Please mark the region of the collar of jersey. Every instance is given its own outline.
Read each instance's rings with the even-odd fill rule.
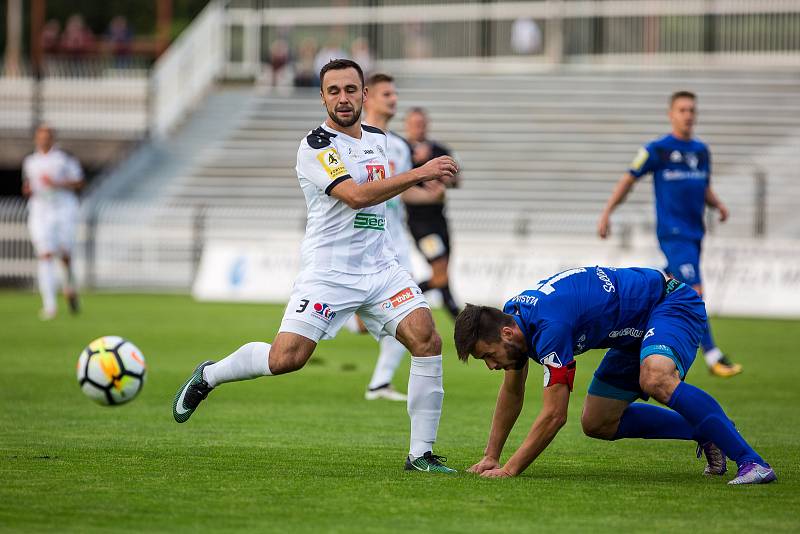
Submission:
[[[355,138],[344,133],[333,129],[323,122],[321,126],[324,130],[330,133],[334,136],[338,136],[342,138],[349,139],[358,142],[362,142],[364,135],[364,131],[362,126],[360,125],[361,130],[362,134],[362,139]]]

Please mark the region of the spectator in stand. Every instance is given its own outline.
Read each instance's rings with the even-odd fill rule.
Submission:
[[[82,16],[78,14],[73,14],[68,19],[61,37],[60,44],[61,51],[66,55],[75,58],[82,57],[94,50],[95,43],[95,39],[91,29],[87,27]]]
[[[55,19],[51,19],[44,24],[40,36],[40,41],[43,52],[47,55],[53,55],[59,53],[59,44],[61,27],[59,21]]]
[[[114,66],[117,68],[124,68],[130,66],[130,59],[132,51],[133,35],[127,20],[124,16],[119,15],[112,18],[108,28],[106,38],[114,59]]]
[[[321,71],[322,67],[329,63],[332,59],[350,59],[350,55],[340,47],[336,41],[330,40],[325,46],[318,51],[315,58],[315,69],[317,72]]]
[[[280,85],[287,85],[283,79],[290,62],[290,51],[289,46],[286,40],[281,38],[273,41],[270,45],[269,53],[270,73],[270,84],[274,87]]]
[[[369,45],[366,39],[362,38],[356,38],[351,44],[351,51],[350,58],[360,65],[365,73],[368,73],[372,71],[373,61]]]
[[[297,87],[318,87],[319,83],[318,72],[315,68],[315,59],[317,52],[318,45],[316,40],[312,37],[307,37],[300,42],[297,53],[297,59],[294,66],[294,85]]]

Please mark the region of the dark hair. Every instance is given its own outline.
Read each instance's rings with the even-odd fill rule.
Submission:
[[[677,99],[684,98],[688,98],[696,101],[696,96],[693,92],[682,90],[673,93],[670,97],[670,101],[669,102],[671,107]]]
[[[412,107],[408,109],[406,113],[406,117],[407,117],[413,114],[420,114],[424,117],[427,118],[427,113],[425,109],[421,107]]]
[[[512,326],[514,322],[513,318],[496,308],[485,306],[477,306],[468,303],[456,318],[454,332],[454,339],[458,357],[462,362],[467,362],[470,354],[473,354],[478,341],[483,341],[489,343],[494,343],[500,340],[501,329],[505,326]]]
[[[394,83],[394,78],[390,75],[383,73],[375,73],[368,77],[366,84],[368,86],[373,86],[380,83]]]
[[[348,59],[332,59],[325,65],[324,65],[320,71],[320,87],[324,81],[324,77],[327,72],[331,70],[342,70],[352,68],[356,70],[358,74],[363,88],[364,84],[364,76],[363,71],[357,63]]]

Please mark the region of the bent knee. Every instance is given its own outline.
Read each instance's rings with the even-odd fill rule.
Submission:
[[[581,424],[583,432],[587,437],[603,440],[613,440],[616,433],[618,422],[611,424],[607,422],[590,420],[586,418],[581,418]]]

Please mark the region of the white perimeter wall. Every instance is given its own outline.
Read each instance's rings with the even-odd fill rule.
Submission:
[[[540,279],[567,268],[589,265],[663,267],[665,263],[654,237],[637,235],[626,249],[613,241],[605,242],[598,239],[485,237],[456,238],[451,263],[451,286],[458,301],[497,305],[522,290],[532,287]],[[716,315],[800,318],[800,242],[779,240],[723,239],[707,238],[701,262],[709,312]],[[195,297],[202,300],[252,301],[283,303],[288,299],[299,264],[299,248],[302,234],[291,232],[277,232],[265,237],[264,243],[219,241],[207,241],[193,289]],[[428,267],[420,255],[415,255],[415,278],[421,281],[428,273]]]

